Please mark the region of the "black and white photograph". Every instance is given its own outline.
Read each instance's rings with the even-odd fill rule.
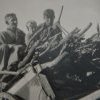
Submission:
[[[0,0],[0,100],[100,100],[100,0]]]

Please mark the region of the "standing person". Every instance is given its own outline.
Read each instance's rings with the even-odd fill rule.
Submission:
[[[41,41],[40,45],[44,44],[45,41],[47,46],[48,41],[49,43],[50,41],[49,42],[50,38],[57,34],[61,32],[61,31],[56,25],[54,22],[55,16],[55,12],[51,9],[46,9],[43,14],[44,22],[45,23],[39,26],[43,28],[43,31],[39,34],[39,38]],[[59,42],[62,38],[62,36],[61,33],[58,39]]]
[[[12,13],[7,13],[9,14],[6,14],[5,18],[5,22],[7,26],[7,27],[6,31],[1,32],[0,35],[0,70],[6,70],[9,63],[9,66],[12,62],[17,60],[18,56],[17,57],[17,53],[20,53],[18,48],[22,49],[22,46],[25,45],[25,33],[21,30],[18,28],[17,29],[18,24],[18,20],[17,19],[16,14]],[[18,50],[18,52],[14,53],[14,52],[17,48]]]

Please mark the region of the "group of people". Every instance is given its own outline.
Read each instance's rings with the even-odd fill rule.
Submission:
[[[39,53],[40,62],[43,63],[53,60],[55,57],[56,59],[55,53],[51,50],[59,44],[62,39],[63,39],[61,29],[56,25],[61,23],[58,22],[54,24],[55,14],[53,10],[51,9],[46,9],[43,14],[44,21],[45,22],[37,26],[37,22],[33,20],[31,20],[26,23],[26,27],[28,31],[28,33],[26,34],[21,30],[18,27],[18,21],[16,15],[17,14],[11,13],[6,14],[5,18],[5,22],[7,26],[7,29],[4,31],[0,33],[0,70],[9,70],[16,71],[20,68],[25,66],[26,64],[30,62],[33,56],[35,51],[38,51]],[[52,52],[54,56],[52,58],[51,54]],[[48,51],[49,49],[49,53]],[[45,60],[47,61],[44,61]]]

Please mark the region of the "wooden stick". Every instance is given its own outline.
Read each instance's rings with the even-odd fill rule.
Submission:
[[[88,31],[92,25],[92,23],[88,23],[90,24],[85,28],[84,27],[83,31],[79,33],[81,37],[86,31]]]
[[[60,21],[63,10],[63,4],[62,6],[59,18],[58,19],[59,23]]]
[[[58,23],[59,24],[56,24],[59,28],[65,35],[65,36],[70,33]],[[67,34],[66,35],[66,33],[67,33]]]
[[[0,71],[0,74],[12,75],[18,75],[19,73],[18,72],[8,71]]]
[[[100,28],[98,23],[97,26],[98,38],[100,35]]]
[[[84,27],[83,31],[80,32],[79,35],[78,39],[74,42],[77,42],[79,39],[80,41],[80,39],[86,31],[88,31],[92,25],[92,23],[88,23],[90,24],[85,28]]]

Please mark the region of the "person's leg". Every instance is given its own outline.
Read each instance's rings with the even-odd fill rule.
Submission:
[[[7,70],[8,61],[10,53],[10,50],[8,45],[4,44],[3,43],[0,47],[0,70]],[[2,77],[6,75],[0,75],[0,79],[1,81],[2,79],[1,78],[4,78]]]
[[[4,44],[0,46],[0,70],[6,70],[7,69],[8,61],[10,53],[10,49],[8,45],[6,44]]]

